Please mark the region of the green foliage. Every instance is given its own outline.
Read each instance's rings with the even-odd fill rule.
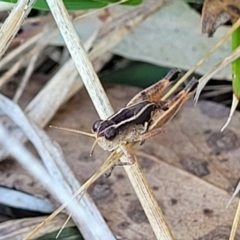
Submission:
[[[200,4],[204,3],[204,0],[184,0],[185,2],[192,3]]]
[[[63,1],[65,5],[68,10],[80,10],[97,8],[101,8],[107,6],[107,5],[112,3],[119,2],[119,0],[63,0]],[[35,3],[34,8],[42,10],[49,10],[46,0],[37,0],[36,5]],[[141,0],[130,0],[124,3],[125,4],[130,5],[134,5],[139,4],[143,1]],[[16,0],[2,0],[0,1],[15,3],[18,1]]]
[[[129,0],[123,3],[121,4],[130,5],[136,5],[142,3],[142,0]],[[119,0],[109,0],[109,2],[114,3],[119,2]]]
[[[233,91],[238,100],[240,99],[240,58],[237,58],[232,64],[232,72],[233,80],[232,84],[233,88]],[[238,47],[240,46],[240,28],[239,28],[235,30],[235,31],[232,35],[232,50],[234,50]]]
[[[169,70],[168,68],[160,67],[152,64],[141,62],[137,62],[133,61],[127,66],[123,69],[116,70],[106,75],[101,77],[102,82],[112,83],[116,83],[120,84],[136,86],[145,88],[146,87],[154,83],[166,75],[166,74]]]
[[[84,240],[82,236],[76,227],[67,227],[69,228],[64,228],[59,237],[57,238],[60,240],[68,239],[75,240]],[[58,235],[59,230],[56,231],[48,234],[46,234],[40,237],[34,239],[37,240],[43,240],[56,239],[57,233]]]

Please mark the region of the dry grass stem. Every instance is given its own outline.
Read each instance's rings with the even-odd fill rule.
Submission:
[[[86,53],[80,43],[77,35],[70,21],[70,18],[66,10],[62,1],[48,0],[48,4],[65,41],[72,57],[80,74],[88,92],[92,99],[93,103],[98,111],[100,118],[105,119],[114,112],[113,111],[103,89],[95,72],[90,62]],[[144,209],[155,233],[158,239],[172,239],[171,234],[165,222],[162,221],[163,217],[162,213],[154,197],[149,195],[152,193],[148,185],[144,180],[145,179],[141,170],[138,164],[135,164],[130,167],[125,167],[126,170],[130,178],[135,190]],[[126,162],[126,158],[122,161]],[[154,9],[155,10],[157,9],[156,5]],[[147,195],[142,196],[143,193]],[[145,191],[141,190],[145,188]]]
[[[13,101],[17,103],[19,100],[22,94],[27,86],[27,85],[32,74],[35,68],[35,65],[40,53],[39,52],[35,54],[37,55],[33,55],[29,62],[29,65],[28,65],[24,75],[16,92],[13,98]]]
[[[79,38],[73,26],[69,16],[62,1],[52,0],[48,0],[47,2],[52,13],[59,28],[74,62],[77,68],[77,69],[81,76],[85,86],[91,96],[94,96],[93,102],[96,107],[103,106],[103,113],[99,116],[104,119],[107,115],[109,116],[113,111],[108,100],[106,100],[106,104],[102,104],[104,100],[100,97],[105,95],[103,88],[94,70],[82,45],[79,40]],[[86,81],[86,78],[92,80],[90,81]],[[98,92],[96,94],[95,89],[98,89]]]
[[[240,216],[240,201],[239,199],[238,204],[237,211],[236,211],[234,219],[232,226],[230,235],[229,240],[234,240],[236,235],[237,230]]]
[[[35,55],[42,51],[49,42],[58,32],[59,31],[54,31],[49,35],[44,37],[41,42],[40,42],[32,49],[28,52],[11,67],[0,79],[0,87],[8,81],[10,77],[12,77],[21,67],[25,65],[28,60],[29,62],[31,58]]]
[[[33,45],[34,44],[38,42],[42,37],[46,35],[49,30],[45,28],[44,30],[30,38],[25,42],[18,47],[13,50],[5,56],[0,60],[0,64],[1,70],[11,61],[15,59],[20,55],[27,49]]]
[[[104,173],[117,161],[118,161],[121,156],[123,155],[122,152],[116,153],[117,152],[112,152],[108,157],[98,169],[92,177],[91,177],[73,194],[72,199],[76,198],[78,196],[80,200],[84,195],[85,195],[88,189],[92,184],[94,182]],[[26,238],[23,239],[26,240],[28,239],[36,233],[45,225],[55,218],[60,212],[64,210],[64,209],[68,204],[70,202],[66,202],[62,205],[49,216],[34,229],[34,231],[30,232]]]
[[[4,23],[1,27],[0,32],[0,59],[1,59],[12,40],[15,36],[19,30],[23,22],[27,16],[30,11],[36,0],[20,0],[22,1],[17,1],[13,9]]]

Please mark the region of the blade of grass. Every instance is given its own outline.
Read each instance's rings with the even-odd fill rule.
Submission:
[[[237,58],[232,64],[232,72],[233,80],[232,84],[233,88],[233,98],[230,113],[228,119],[226,123],[223,127],[221,131],[222,131],[227,127],[230,122],[235,111],[239,102],[240,94],[240,58]],[[235,215],[231,230],[230,236],[229,240],[234,240],[236,233],[240,217],[240,200],[238,203],[238,207],[236,212]],[[238,28],[232,35],[232,50],[234,50],[240,46],[240,28]],[[235,190],[235,193],[232,195],[235,196],[236,192]]]
[[[28,83],[35,68],[35,65],[39,56],[40,53],[39,52],[37,53],[31,57],[30,62],[29,60],[29,65],[28,65],[24,75],[16,92],[13,98],[13,101],[17,103],[22,95]]]
[[[232,226],[230,235],[229,240],[234,240],[235,238],[238,226],[240,213],[240,201],[239,199],[238,204],[237,211],[236,211]]]
[[[232,74],[233,80],[232,78],[233,95],[233,99],[230,112],[228,119],[226,123],[222,128],[221,131],[223,131],[229,124],[231,120],[239,102],[240,94],[240,57],[233,62],[232,63]],[[233,51],[240,46],[240,28],[238,28],[233,32],[232,37],[232,51]]]
[[[38,43],[35,47],[28,52],[11,67],[0,79],[0,87],[4,84],[5,84],[7,80],[11,77],[28,61],[35,55],[42,51],[49,42],[58,32],[56,29],[55,31],[53,31],[48,35],[43,36],[43,37],[42,41]]]
[[[233,85],[233,90],[234,94],[238,100],[239,98],[240,100],[240,58],[237,58],[232,64],[232,65]],[[232,37],[232,52],[240,46],[240,27],[233,32]]]
[[[21,54],[28,48],[34,44],[38,41],[45,35],[46,35],[49,30],[50,29],[45,28],[39,33],[35,35],[22,44],[18,47],[13,50],[5,56],[0,60],[0,70],[6,66],[4,65],[6,65],[15,58],[19,55]]]

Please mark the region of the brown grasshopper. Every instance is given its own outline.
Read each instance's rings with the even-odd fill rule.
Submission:
[[[150,138],[161,132],[162,127],[173,118],[183,104],[197,87],[198,82],[195,78],[191,80],[182,91],[168,101],[161,101],[160,99],[166,90],[178,77],[180,71],[176,69],[173,69],[161,80],[155,84],[137,94],[125,107],[121,109],[105,120],[98,120],[93,124],[92,133],[86,133],[78,130],[53,126],[52,127],[68,131],[82,134],[93,137],[96,139],[90,152],[92,152],[96,143],[97,143],[104,149],[112,152],[110,155],[95,173],[84,185],[74,194],[72,198],[80,195],[80,199],[94,181],[100,176],[124,154],[131,160],[126,163],[119,162],[112,167],[111,172],[115,165],[121,165],[132,164],[134,161],[134,156],[131,150],[131,146],[136,142],[143,143],[145,140]],[[61,206],[44,221],[23,239],[26,240],[31,238],[40,228],[52,219],[66,207],[68,203],[66,203]],[[122,152],[117,152],[116,148],[121,148]]]
[[[113,151],[120,147],[123,152],[129,160],[129,162],[119,162],[114,165],[126,165],[134,163],[134,155],[131,148],[126,148],[126,143],[139,142],[141,144],[146,140],[156,135],[162,131],[162,127],[175,115],[183,103],[186,101],[198,84],[197,80],[193,79],[187,84],[185,88],[174,97],[167,101],[161,101],[160,99],[166,90],[178,77],[181,72],[177,69],[173,69],[162,79],[153,85],[143,90],[131,99],[127,105],[116,112],[111,116],[105,120],[97,120],[93,125],[92,130],[93,134],[83,132],[78,130],[51,126],[60,129],[90,136],[96,139],[92,147],[90,155],[91,154],[97,142],[104,150]]]

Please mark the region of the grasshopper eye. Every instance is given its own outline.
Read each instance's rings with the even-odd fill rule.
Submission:
[[[164,77],[170,81],[174,81],[178,79],[180,75],[181,71],[179,69],[175,68],[171,70],[170,70],[166,76]]]
[[[102,120],[98,120],[93,124],[92,131],[95,132],[99,129],[101,124],[103,121]]]
[[[187,92],[192,92],[193,91],[197,88],[198,84],[198,80],[197,79],[193,77],[190,82],[189,81],[185,88],[187,90],[189,91]]]
[[[113,140],[117,134],[117,132],[116,128],[112,127],[109,128],[104,131],[104,135],[107,140]]]

